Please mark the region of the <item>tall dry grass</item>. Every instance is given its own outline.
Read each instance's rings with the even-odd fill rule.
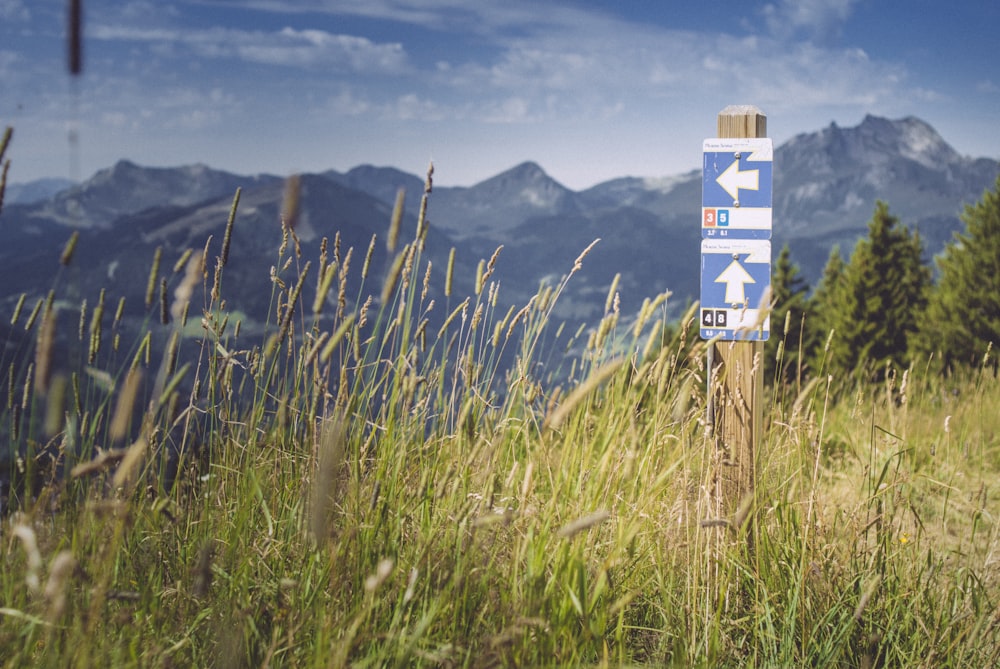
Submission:
[[[556,285],[544,286],[526,304],[503,309],[492,274],[503,250],[481,260],[472,295],[453,296],[454,252],[444,273],[446,305],[434,304],[427,286],[436,277],[424,257],[425,213],[412,231],[403,228],[400,199],[385,238],[391,258],[385,277],[369,276],[373,241],[362,264],[334,238],[316,258],[305,258],[289,224],[277,238],[270,325],[260,342],[243,335],[222,304],[238,191],[223,241],[183,254],[170,274],[160,251],[149,277],[147,330],[129,348],[113,352],[97,308],[80,307],[80,339],[88,339],[78,371],[41,381],[53,339],[46,327],[68,328],[51,293],[26,316],[19,300],[10,324],[36,333],[33,355],[4,354],[8,375],[2,421],[19,456],[10,466],[17,479],[0,542],[5,568],[0,576],[0,656],[6,666],[492,666],[673,664],[683,666],[989,666],[997,655],[995,477],[998,391],[995,378],[936,379],[915,368],[876,387],[846,387],[826,376],[769,392],[756,495],[741,511],[758,522],[712,517],[715,456],[705,425],[705,350],[690,309],[677,323],[666,323],[666,295],[650,299],[634,317],[621,314],[612,284],[603,321],[571,338],[566,365],[545,367],[561,324],[553,322],[553,308],[575,274],[586,271],[587,248]],[[365,276],[357,294],[347,294],[350,271]],[[752,553],[740,533],[755,532]],[[430,173],[420,210],[426,213]]]

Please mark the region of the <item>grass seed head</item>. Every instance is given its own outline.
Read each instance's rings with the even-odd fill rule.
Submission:
[[[281,216],[282,223],[292,230],[294,230],[299,216],[301,187],[301,176],[298,174],[292,174],[286,179]]]
[[[59,263],[67,267],[71,262],[73,257],[79,240],[80,232],[77,230],[72,233],[61,254]]]
[[[58,620],[64,612],[66,601],[66,592],[71,576],[78,570],[78,564],[71,551],[65,550],[58,553],[52,561],[49,570],[49,576],[43,593],[49,605],[48,616],[50,621]]]
[[[152,305],[158,280],[158,275],[162,254],[162,246],[155,249],[152,263],[150,269],[145,297],[145,305],[147,309]]]
[[[386,248],[389,253],[393,253],[396,248],[399,236],[404,209],[405,195],[405,190],[400,188],[397,193],[393,210],[386,242]]]
[[[39,551],[35,532],[30,526],[22,522],[15,522],[13,529],[13,535],[19,539],[26,554],[27,570],[25,577],[25,581],[30,591],[36,593],[40,591],[40,573],[42,566],[42,559]]]
[[[557,536],[561,538],[571,538],[582,532],[599,525],[610,518],[610,513],[604,510],[599,510],[568,523],[558,530]]]

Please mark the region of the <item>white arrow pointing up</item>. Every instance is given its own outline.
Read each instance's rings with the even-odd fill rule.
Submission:
[[[739,171],[739,159],[735,159],[722,174],[717,177],[716,181],[735,201],[739,201],[739,189],[753,190],[755,191],[759,189],[759,169]]]
[[[746,300],[745,291],[745,284],[757,282],[740,263],[738,259],[734,258],[726,268],[714,281],[716,283],[726,283],[724,303],[736,306],[743,306]]]

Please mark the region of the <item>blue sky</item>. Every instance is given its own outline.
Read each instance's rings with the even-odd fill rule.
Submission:
[[[15,126],[10,180],[20,182],[45,176],[85,177],[123,157],[145,165],[205,164],[241,173],[343,170],[362,163],[393,166],[421,175],[433,159],[437,184],[470,185],[530,158],[567,187],[580,189],[617,176],[667,177],[700,165],[701,139],[715,135],[715,115],[728,104],[757,104],[768,116],[769,134],[777,143],[830,124],[855,125],[868,113],[897,118],[913,114],[929,122],[962,154],[1000,158],[1000,76],[995,68],[1000,6],[995,0],[803,0],[680,2],[665,0],[489,1],[481,0],[85,0],[85,73],[71,82],[65,68],[65,0],[0,0],[0,125]],[[74,153],[68,138],[72,128],[80,139]]]

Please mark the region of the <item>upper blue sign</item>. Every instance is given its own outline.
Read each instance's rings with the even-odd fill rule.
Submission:
[[[770,239],[772,222],[773,150],[770,138],[727,139],[705,139],[703,146],[703,201],[702,224],[703,238],[758,239]]]

